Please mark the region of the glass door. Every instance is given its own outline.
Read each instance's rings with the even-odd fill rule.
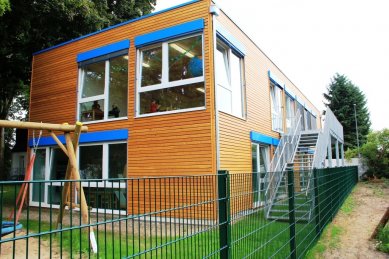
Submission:
[[[46,160],[46,149],[37,149],[36,154],[35,163],[34,161],[32,180],[37,181],[43,180],[41,181],[43,182],[37,182],[32,184],[31,193],[31,201],[40,204],[38,203],[43,203],[45,200],[45,193],[46,195],[45,187],[45,183],[42,181],[45,180]]]
[[[265,199],[264,195],[265,187],[265,177],[267,170],[269,162],[268,161],[268,154],[269,150],[268,146],[265,146],[253,143],[252,146],[252,170],[253,174],[252,178],[253,182],[253,201],[254,207],[263,206]]]

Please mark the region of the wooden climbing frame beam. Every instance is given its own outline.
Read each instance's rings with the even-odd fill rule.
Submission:
[[[0,127],[9,128],[29,129],[36,130],[60,131],[67,132],[73,132],[75,131],[77,126],[76,125],[58,124],[42,123],[32,122],[10,121],[4,120],[0,120]],[[88,131],[88,127],[84,126],[81,127],[81,132],[86,132]]]

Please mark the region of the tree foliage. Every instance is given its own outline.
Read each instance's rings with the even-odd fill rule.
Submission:
[[[28,90],[30,82],[30,74],[32,58],[32,53],[57,44],[104,28],[118,23],[150,13],[154,8],[157,0],[0,0],[0,115],[0,119],[7,119],[12,113],[11,108],[17,96],[23,106],[28,105]],[[4,147],[1,143],[4,143],[4,132],[0,136],[0,173],[4,172],[3,151]]]
[[[327,89],[328,93],[324,93],[324,97],[327,101],[325,104],[332,110],[339,121],[343,126],[345,146],[345,149],[357,147],[356,126],[354,112],[354,103],[355,107],[358,126],[358,133],[360,144],[361,146],[366,142],[366,138],[370,130],[371,123],[367,106],[367,101],[365,96],[361,90],[356,86],[344,75],[336,74],[331,80],[331,82]]]
[[[0,16],[2,16],[5,12],[10,11],[10,5],[9,0],[0,0]]]
[[[363,157],[364,161],[368,167],[367,175],[369,176],[384,177],[389,178],[389,129],[382,129],[384,130],[372,132],[368,134],[366,143],[362,145],[360,149],[360,153]],[[356,148],[354,149],[349,149],[346,153],[346,158],[357,157],[358,155],[358,149]]]

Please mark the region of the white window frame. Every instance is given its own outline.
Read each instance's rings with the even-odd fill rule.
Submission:
[[[77,158],[78,169],[79,167],[79,147],[86,146],[94,146],[101,145],[103,146],[102,175],[102,180],[108,180],[108,175],[109,165],[108,161],[109,155],[109,145],[114,144],[126,144],[128,145],[126,141],[111,141],[113,142],[92,143],[88,143],[82,144],[78,147]],[[48,190],[49,186],[60,186],[64,184],[60,182],[66,179],[60,179],[58,183],[54,181],[51,185],[49,182],[43,184],[44,191],[44,195],[41,202],[37,202],[32,200],[33,188],[29,188],[30,196],[30,205],[35,206],[50,207],[55,208],[59,208],[59,205],[55,204],[48,204]],[[126,182],[113,182],[105,181],[105,183],[103,182],[83,182],[82,185],[83,187],[100,188],[115,188],[126,189]],[[54,149],[60,148],[57,146],[49,146],[47,147],[37,148],[46,150],[45,157],[45,172],[44,181],[50,181],[51,166],[53,154]],[[120,210],[116,210],[104,209],[99,208],[98,211],[112,211],[116,213],[120,213]],[[74,197],[75,202],[79,202],[77,192]],[[128,155],[126,158],[126,163],[128,166]],[[97,211],[96,208],[93,208],[92,212]],[[128,177],[125,174],[124,178]]]
[[[227,72],[227,80],[229,84],[227,86],[223,85],[218,82],[218,77],[216,74],[216,85],[231,93],[231,100],[229,112],[220,108],[222,107],[220,105],[217,110],[245,120],[245,103],[244,80],[244,57],[238,54],[230,47],[226,44],[220,39],[217,39],[217,46],[215,50],[216,52],[218,46],[225,50],[226,56],[223,55],[224,60],[225,64],[224,65]],[[233,97],[232,97],[235,93],[232,84],[231,64],[231,60],[232,54],[239,58],[240,66],[240,96],[241,102],[240,104],[241,114],[234,113],[233,108],[234,107],[233,102]],[[215,73],[217,73],[217,69],[215,69]],[[217,91],[219,95],[221,91]],[[215,66],[217,65],[215,62]]]
[[[283,133],[283,112],[282,107],[283,109],[282,100],[283,90],[277,85],[274,83],[270,81],[270,88],[271,106],[271,110],[272,130],[277,132],[279,133]]]
[[[256,166],[258,170],[258,172],[252,172],[255,173],[259,173],[258,176],[259,176],[258,181],[259,186],[258,187],[259,192],[258,195],[260,195],[262,191],[266,191],[260,189],[261,184],[264,183],[265,185],[266,177],[262,178],[260,177],[262,173],[266,173],[265,174],[269,172],[270,161],[269,156],[270,158],[269,152],[270,154],[270,145],[261,144],[261,143],[252,142],[251,144],[255,146],[256,146],[257,165]],[[260,170],[261,166],[260,162],[261,148],[265,149],[264,150],[265,157],[264,158],[264,167],[266,168],[266,172],[261,172]],[[259,201],[254,201],[252,206],[256,207],[263,206],[265,202],[266,201],[259,199]]]
[[[204,33],[197,33],[182,37],[178,37],[161,43],[149,45],[148,46],[137,49],[137,56],[136,65],[137,69],[136,74],[136,100],[135,117],[146,117],[163,115],[168,114],[177,113],[200,110],[204,110],[206,106],[205,72],[204,53]],[[144,114],[140,114],[140,94],[144,92],[148,92],[158,90],[180,86],[184,87],[191,84],[199,83],[204,81],[204,106],[192,108],[182,109],[169,111],[157,112]],[[202,37],[202,57],[203,74],[202,76],[186,79],[173,81],[169,82],[169,43],[170,43],[190,38],[200,36]],[[162,46],[162,73],[161,82],[162,83],[148,86],[141,86],[142,78],[142,69],[143,51],[155,48]]]
[[[78,75],[79,75],[78,80],[78,87],[79,91],[78,91],[77,114],[77,120],[81,122],[80,113],[80,105],[84,103],[102,100],[104,100],[104,116],[102,120],[84,121],[83,120],[83,124],[89,124],[98,123],[106,121],[112,121],[128,119],[128,91],[129,91],[128,82],[127,83],[127,107],[126,105],[127,115],[116,118],[109,118],[109,104],[110,78],[110,60],[117,57],[123,57],[127,56],[127,61],[128,59],[128,54],[124,54],[115,57],[109,58],[105,60],[98,61],[95,63],[101,62],[105,62],[105,67],[104,90],[104,94],[88,97],[83,98],[82,96],[83,88],[83,84],[85,76],[85,71],[82,66],[79,68]],[[127,63],[127,71],[128,69],[128,62]]]

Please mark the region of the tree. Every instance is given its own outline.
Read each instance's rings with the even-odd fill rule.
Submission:
[[[356,128],[354,112],[354,103],[355,107],[358,126],[358,135],[361,146],[366,142],[366,139],[371,125],[369,112],[367,108],[367,101],[365,96],[360,89],[356,86],[344,75],[336,74],[331,80],[331,82],[327,89],[328,93],[324,93],[324,97],[327,101],[326,105],[332,110],[339,121],[343,125],[345,149],[353,148],[357,146]]]
[[[157,0],[41,0],[0,0],[0,116],[0,120],[8,119],[11,107],[16,97],[22,101],[30,83],[30,76],[32,53],[68,40],[99,30],[114,24],[150,13],[154,8]],[[4,177],[5,170],[4,165],[4,129],[0,129],[0,179]],[[28,99],[24,98],[26,104]]]
[[[10,11],[10,5],[9,0],[0,0],[0,16],[2,16],[6,11]]]
[[[384,177],[389,178],[389,129],[382,129],[384,130],[369,133],[367,137],[367,142],[361,146],[359,151],[364,159],[364,163],[369,167],[366,173],[368,176],[379,177]],[[346,153],[346,157],[350,158],[354,157],[358,155],[358,149],[357,148],[353,149],[349,149]]]

